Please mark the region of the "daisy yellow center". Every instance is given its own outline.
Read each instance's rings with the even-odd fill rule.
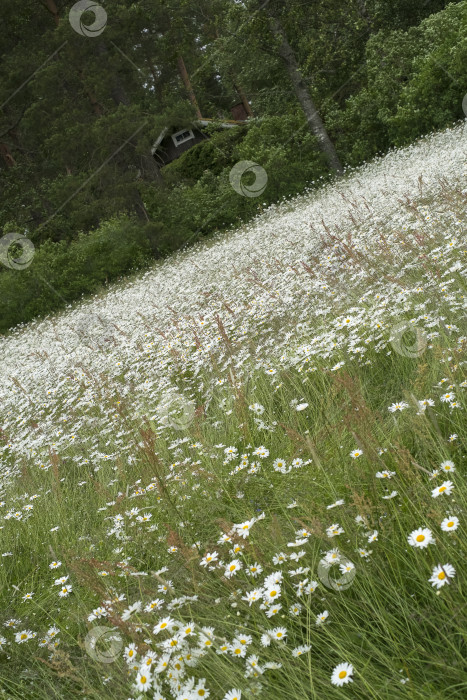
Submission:
[[[230,571],[234,571],[235,570],[235,566],[233,563],[229,568]]]
[[[347,673],[346,671],[341,671],[339,674],[339,678],[342,679],[346,677]]]
[[[280,631],[278,634],[277,632],[277,637],[280,638],[282,637],[282,633]]]
[[[235,649],[235,654],[239,654],[241,653],[241,649],[240,648],[236,648],[238,649]]]
[[[198,695],[200,696],[204,696],[205,694],[205,690],[203,689],[199,689],[198,691]]]
[[[277,591],[273,590],[274,591],[271,591],[270,595],[271,597],[275,597],[277,595]]]
[[[161,629],[165,628],[167,625],[167,623],[163,622],[165,623],[163,623],[160,625]]]
[[[132,657],[134,653],[134,651],[133,650],[129,650],[128,655],[130,657]]]
[[[147,679],[145,676],[141,676],[141,683],[144,683],[142,684],[146,683]]]
[[[438,579],[443,580],[446,578],[446,574],[442,571],[438,574]]]
[[[447,487],[444,486],[440,487],[439,491],[440,493],[445,491],[447,489],[445,488]]]
[[[21,637],[22,640],[27,638],[27,635],[26,634],[22,634]]]
[[[423,542],[425,540],[425,536],[421,534],[420,534],[416,537],[416,541],[419,542]]]
[[[449,521],[447,524],[448,527],[452,527],[454,525],[454,521]]]

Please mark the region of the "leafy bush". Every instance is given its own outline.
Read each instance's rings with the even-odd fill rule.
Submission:
[[[31,265],[24,270],[2,269],[0,276],[0,331],[4,332],[14,325],[51,312],[63,305],[79,298],[82,294],[95,292],[103,285],[147,263],[158,248],[155,240],[158,227],[152,225],[144,226],[127,218],[118,218],[110,220],[91,233],[80,233],[76,239],[69,244],[64,240],[57,243],[47,241],[37,248]]]
[[[413,27],[406,31],[381,31],[369,39],[366,49],[366,85],[357,93],[349,98],[344,111],[331,110],[326,120],[329,129],[335,133],[338,148],[345,161],[354,166],[394,146],[405,145],[431,130],[444,128],[454,121],[463,117],[462,100],[467,90],[467,78],[464,70],[467,60],[467,3],[451,4],[443,11],[428,17],[417,27]]]

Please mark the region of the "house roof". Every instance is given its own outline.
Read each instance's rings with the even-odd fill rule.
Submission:
[[[153,156],[157,149],[169,131],[169,127],[165,127],[160,133],[156,140],[153,144],[151,149],[151,153]],[[246,123],[245,121],[235,120],[224,120],[218,124],[222,128],[230,128],[242,125]],[[194,121],[191,125],[198,126],[207,126],[212,123],[216,123],[219,121],[217,119],[209,118],[203,118]]]

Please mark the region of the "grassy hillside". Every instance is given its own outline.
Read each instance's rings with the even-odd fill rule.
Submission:
[[[319,193],[270,209],[244,229],[169,259],[151,271],[67,313],[15,331],[0,343],[2,468],[1,645],[0,687],[7,698],[158,698],[230,700],[255,697],[301,700],[305,698],[462,698],[467,690],[465,631],[466,388],[465,129],[463,125],[393,153]]]

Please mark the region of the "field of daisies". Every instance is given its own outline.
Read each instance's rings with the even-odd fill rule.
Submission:
[[[466,125],[460,124],[365,166],[309,195],[268,208],[249,224],[172,257],[145,273],[59,315],[16,329],[0,341],[0,697],[22,700],[52,698],[188,700],[395,698],[447,700],[466,697],[466,450],[467,334],[466,311]]]

